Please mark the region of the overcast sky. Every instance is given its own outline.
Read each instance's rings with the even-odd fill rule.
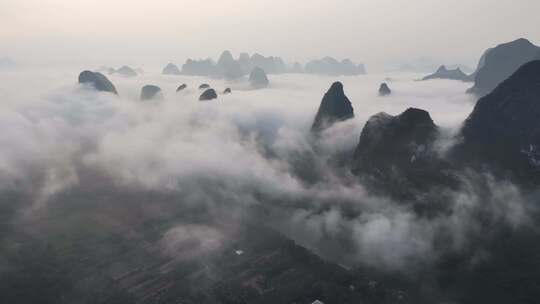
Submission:
[[[283,56],[287,60],[301,60],[330,55],[340,58],[348,57],[375,67],[389,61],[427,56],[454,63],[473,64],[487,47],[521,37],[525,37],[538,44],[540,40],[540,0],[295,0],[159,0],[149,1],[115,0],[0,0],[0,56],[10,56],[19,60],[82,61],[129,61],[146,60],[153,62],[184,61],[186,57],[216,57],[225,48],[237,53],[243,51]]]

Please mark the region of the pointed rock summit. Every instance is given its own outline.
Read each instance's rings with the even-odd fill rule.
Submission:
[[[175,65],[172,63],[170,63],[163,69],[162,74],[167,75],[180,75],[181,73],[180,69]]]
[[[462,143],[455,148],[458,156],[470,163],[492,164],[516,177],[528,180],[532,178],[540,182],[540,119],[540,60],[527,63],[520,68],[510,77],[499,85],[495,90],[478,101],[473,111],[467,119],[461,131]]]
[[[217,94],[215,90],[210,88],[211,89],[208,89],[202,93],[199,99],[201,101],[206,101],[216,99],[218,98]]]
[[[475,84],[468,92],[483,96],[493,90],[502,82],[509,77],[515,72],[524,64],[531,61],[540,59],[540,47],[536,46],[526,39],[520,39],[500,45],[487,51],[484,55],[475,74]]]
[[[351,103],[344,92],[343,86],[341,82],[334,82],[323,98],[313,123],[311,130],[314,132],[319,132],[331,126],[336,122],[343,121],[354,117],[354,110]]]
[[[143,101],[154,99],[161,99],[163,98],[161,88],[157,86],[153,85],[145,85],[141,90],[140,99]]]
[[[269,81],[265,71],[261,68],[257,67],[255,67],[250,74],[249,79],[251,86],[255,88],[263,88],[269,86]]]
[[[107,92],[115,94],[118,94],[116,89],[114,85],[110,82],[108,78],[102,74],[98,72],[92,72],[87,70],[82,72],[81,72],[78,78],[78,83],[89,85],[95,89],[102,92]]]
[[[378,90],[380,96],[386,96],[391,94],[391,91],[387,83],[382,83],[379,88],[379,92]]]
[[[425,80],[440,79],[456,80],[463,81],[470,81],[471,77],[463,72],[461,70],[459,67],[455,69],[447,69],[447,67],[443,65],[442,65],[435,73],[427,76],[422,79],[422,80],[427,81]]]

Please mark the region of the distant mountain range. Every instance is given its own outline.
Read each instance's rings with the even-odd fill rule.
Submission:
[[[423,78],[422,80],[443,79],[453,80],[468,81],[472,81],[472,80],[474,76],[465,74],[459,67],[455,69],[449,69],[445,66],[444,65],[438,68],[436,72]]]
[[[171,75],[178,74],[236,79],[250,74],[254,68],[260,68],[268,74],[301,73],[317,74],[335,76],[347,76],[362,75],[367,73],[364,64],[354,64],[350,59],[346,59],[339,61],[331,57],[326,57],[319,60],[313,60],[309,62],[304,66],[297,62],[288,65],[282,58],[272,56],[266,57],[257,53],[250,56],[248,53],[242,53],[236,60],[229,51],[224,51],[219,58],[217,62],[209,58],[200,60],[194,59],[188,59],[180,68],[172,63],[170,63],[164,68],[163,73]]]

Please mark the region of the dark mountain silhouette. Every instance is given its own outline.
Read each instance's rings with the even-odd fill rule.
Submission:
[[[357,173],[365,173],[367,172],[384,174],[392,171],[392,167],[397,166],[401,168],[412,168],[423,164],[429,147],[432,145],[437,135],[438,129],[431,118],[428,112],[420,109],[410,108],[400,115],[394,116],[384,113],[380,113],[373,116],[367,121],[362,131],[359,143],[354,154],[353,167],[353,171]]]
[[[540,176],[540,142],[539,138],[540,126],[540,60],[527,63],[520,68],[511,77],[499,84],[495,90],[478,101],[473,111],[467,119],[461,131],[462,143],[456,147],[456,151],[460,158],[474,164],[480,163],[495,165],[499,168],[509,172],[516,177],[524,179],[534,179],[538,181]]]
[[[529,41],[525,39],[520,39],[500,45],[485,52],[483,57],[480,61],[479,68],[475,74],[475,84],[468,92],[482,96],[492,91],[495,87],[514,73],[519,67],[528,62],[536,59],[540,59],[540,48]]]
[[[223,94],[231,94],[232,92],[231,88],[226,88],[223,92]]]
[[[380,86],[378,91],[380,96],[386,96],[391,94],[391,90],[387,84],[388,83],[382,83]]]
[[[163,98],[161,88],[157,86],[153,85],[145,85],[141,90],[140,98],[142,101],[154,99],[161,99]]]
[[[183,83],[185,84],[180,85],[176,90],[176,92],[182,91],[186,89],[187,88],[187,84]]]
[[[269,81],[265,71],[262,68],[256,67],[251,71],[249,78],[249,81],[252,87],[259,88],[263,88],[269,86]]]
[[[461,71],[459,67],[455,69],[447,69],[446,66],[442,65],[436,72],[423,78],[422,80],[441,79],[457,80],[464,81],[472,81],[471,76],[468,75]]]
[[[448,64],[444,66],[449,70],[455,70],[459,68],[462,72],[470,76],[471,75],[476,71],[475,69],[463,64]],[[471,81],[475,79],[473,78],[471,78]]]
[[[210,85],[206,83],[204,83],[200,85],[199,88],[200,89],[205,89],[210,88]]]
[[[424,201],[417,199],[422,196],[426,197],[429,192],[436,188],[453,189],[459,186],[449,162],[442,159],[436,151],[435,144],[439,134],[439,130],[427,112],[420,109],[410,108],[396,117],[385,113],[380,113],[373,116],[368,120],[362,131],[358,145],[353,155],[352,168],[353,174],[358,175],[371,190],[393,196],[400,201],[411,201],[420,212],[438,213],[444,211],[447,206],[433,203],[426,205]],[[443,201],[442,195],[436,193],[436,201]]]
[[[318,132],[332,126],[336,122],[343,121],[354,117],[354,110],[351,103],[344,92],[343,86],[341,82],[334,82],[324,96],[314,120],[311,130],[314,132]]]
[[[98,72],[92,72],[87,70],[82,72],[81,72],[78,78],[78,82],[81,84],[86,84],[91,86],[95,89],[99,91],[112,93],[114,94],[118,94],[116,89],[114,85],[110,82],[108,78],[102,74]]]
[[[210,89],[205,90],[200,96],[199,100],[202,101],[212,100],[217,98],[218,97],[216,92],[214,89],[208,88]]]
[[[172,63],[168,63],[164,68],[162,72],[162,74],[167,75],[180,75],[181,73],[181,72],[177,66]]]
[[[435,187],[454,187],[458,185],[450,171],[450,165],[439,156],[434,146],[439,134],[439,129],[434,123],[427,111],[414,108],[410,108],[399,115],[395,116],[384,113],[380,113],[373,116],[367,121],[362,131],[359,142],[353,156],[352,167],[352,172],[360,177],[375,190],[380,190],[387,194],[395,196],[400,199],[414,199],[417,195]]]
[[[487,54],[494,48],[491,48],[485,51],[484,52],[480,58],[476,68],[472,74],[470,75],[471,81],[474,81],[479,70],[483,68],[485,64]]]

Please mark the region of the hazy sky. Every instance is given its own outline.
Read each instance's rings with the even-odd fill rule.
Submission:
[[[0,55],[35,60],[41,58],[59,61],[95,61],[114,60],[133,61],[145,59],[153,62],[184,61],[186,57],[216,57],[224,48],[236,53],[244,51],[283,56],[287,60],[302,60],[327,55],[346,57],[375,66],[398,59],[426,56],[472,64],[487,47],[520,37],[525,37],[536,43],[540,42],[540,0],[306,0],[299,1],[283,0],[159,0],[149,1],[115,0],[0,0]]]

